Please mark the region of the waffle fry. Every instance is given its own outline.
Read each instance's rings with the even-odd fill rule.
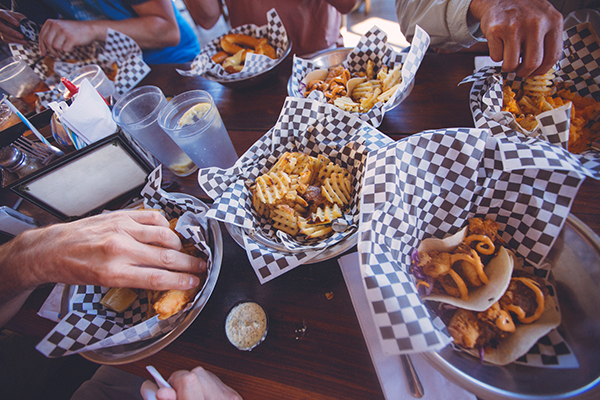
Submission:
[[[256,191],[257,195],[262,202],[266,204],[273,204],[278,200],[282,199],[291,187],[291,181],[288,174],[281,171],[271,172],[261,176],[256,179]]]
[[[280,157],[267,174],[261,176],[248,188],[252,194],[252,204],[255,211],[261,216],[270,221],[273,227],[294,236],[301,234],[310,238],[322,237],[332,232],[331,227],[332,222],[343,215],[343,210],[349,206],[352,198],[352,186],[350,173],[344,168],[331,162],[326,156],[313,157],[303,153],[294,153],[286,152]]]
[[[298,226],[297,215],[295,211],[287,205],[283,204],[275,207],[271,212],[271,218],[273,222],[273,226],[277,229],[281,230],[293,236],[295,236],[298,232],[299,228]]]
[[[348,69],[338,66],[331,68],[324,80],[316,79],[309,81],[303,94],[306,98],[312,91],[317,90],[323,92],[328,102],[346,111],[363,113],[368,112],[377,102],[387,102],[399,87],[402,80],[401,70],[403,65],[398,65],[389,72],[387,66],[382,66],[376,73],[374,64],[372,60],[368,60],[365,70],[351,75]]]
[[[324,196],[326,197],[329,202],[336,204],[343,207],[349,204],[351,199],[351,189],[349,180],[344,178],[343,174],[337,173],[333,173],[330,177],[324,180],[322,187]]]
[[[565,105],[572,102],[568,149],[572,153],[580,153],[588,149],[594,141],[600,138],[600,103],[590,98],[584,98],[566,89],[560,89],[553,83],[554,70],[550,70],[547,74],[526,79],[520,92],[516,93],[508,84],[503,87],[503,105],[502,110],[513,114],[517,123],[526,131],[530,132],[536,129],[538,125],[536,116],[543,112],[549,111]]]

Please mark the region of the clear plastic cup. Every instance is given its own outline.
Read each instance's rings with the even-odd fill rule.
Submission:
[[[30,108],[35,109],[38,98],[35,92],[42,92],[48,90],[47,86],[43,81],[29,66],[25,61],[18,57],[12,56],[0,61],[0,87],[10,95],[21,99]]]
[[[67,79],[79,88],[84,79],[88,79],[90,82],[105,99],[115,95],[115,85],[106,75],[100,66],[94,64],[90,65],[84,66],[73,71],[67,75]]]
[[[229,168],[239,159],[215,104],[209,93],[201,90],[193,90],[181,94],[173,98],[159,114],[159,124],[170,136],[190,157],[199,168],[214,167]]]
[[[112,113],[113,119],[121,128],[135,139],[163,164],[178,176],[188,176],[198,168],[189,157],[161,128],[158,123],[158,115],[168,102],[159,88],[154,86],[142,86],[128,92],[115,103]]]

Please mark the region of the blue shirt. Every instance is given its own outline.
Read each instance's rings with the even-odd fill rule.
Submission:
[[[63,18],[73,20],[120,20],[138,17],[132,6],[146,2],[146,0],[42,0],[47,4],[57,11]],[[194,31],[184,19],[179,11],[173,5],[175,14],[180,31],[180,40],[179,45],[157,49],[148,49],[142,50],[144,60],[147,64],[176,63],[183,63],[192,61],[200,51],[200,46]]]

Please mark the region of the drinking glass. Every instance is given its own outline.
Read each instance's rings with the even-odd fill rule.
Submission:
[[[108,78],[100,66],[93,64],[78,68],[67,75],[67,79],[76,86],[79,87],[84,79],[88,79],[92,85],[99,92],[101,96],[108,100],[112,96],[115,94],[115,83],[108,79]]]
[[[25,61],[18,57],[11,56],[0,62],[0,87],[10,95],[22,99],[30,108],[35,109],[37,98],[36,92],[48,91],[48,87],[43,81],[29,66]]]
[[[114,106],[112,112],[113,120],[126,132],[134,138],[162,163],[176,175],[185,176],[192,174],[198,168],[189,157],[161,128],[158,123],[158,115],[168,102],[159,88],[154,86],[143,86],[132,90],[119,99]]]
[[[239,159],[213,99],[208,92],[200,90],[193,90],[180,94],[172,99],[159,114],[159,124],[170,136],[190,157],[199,168],[214,167],[229,168]]]

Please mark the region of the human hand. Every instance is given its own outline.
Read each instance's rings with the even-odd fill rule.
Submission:
[[[54,225],[43,228],[26,231],[7,244],[6,254],[12,257],[13,264],[12,273],[15,284],[25,289],[49,282],[60,282],[68,284],[97,285],[108,287],[129,287],[142,289],[161,290],[175,289],[186,290],[199,286],[199,279],[196,275],[206,270],[206,263],[202,260],[185,254],[179,251],[182,247],[180,239],[169,227],[169,223],[160,212],[149,210],[129,210],[112,212],[79,220],[74,222]]]
[[[27,45],[28,43],[25,37],[20,30],[20,21],[26,18],[26,16],[20,13],[6,10],[0,10],[0,37],[4,43],[15,43],[23,45]]]
[[[93,21],[77,21],[57,19],[48,19],[41,28],[39,39],[39,48],[41,55],[45,55],[49,53],[55,57],[58,57],[63,54],[72,52],[76,46],[86,45],[99,38],[105,38],[105,28],[103,37],[97,30],[97,24]]]
[[[215,375],[201,367],[197,367],[191,371],[186,371],[182,370],[174,372],[168,380],[173,388],[161,388],[156,391],[156,400],[241,400],[242,398],[236,391],[226,385]]]
[[[497,62],[503,61],[502,68],[506,72],[514,71],[517,75],[522,77],[545,74],[559,59],[562,53],[562,44],[563,20],[561,15],[547,0],[472,0],[469,11],[475,19],[480,21],[482,31],[488,42],[490,58]]]

